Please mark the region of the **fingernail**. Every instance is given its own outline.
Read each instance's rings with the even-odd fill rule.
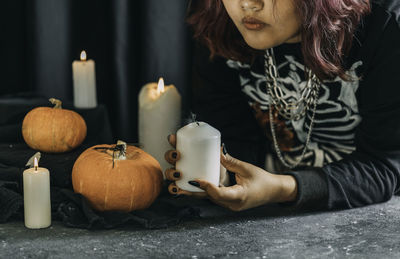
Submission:
[[[180,172],[176,172],[172,175],[176,178],[179,178],[180,176]]]
[[[172,188],[172,190],[175,194],[177,192],[177,188]]]
[[[194,181],[191,181],[187,182],[191,185],[192,185],[196,187],[200,187],[200,184],[198,182]]]
[[[168,143],[170,140],[171,134],[170,133],[167,137]]]
[[[174,152],[171,154],[173,159],[176,159],[177,157],[177,152]]]
[[[225,154],[226,156],[227,152],[225,144],[223,142],[222,147],[224,156]]]

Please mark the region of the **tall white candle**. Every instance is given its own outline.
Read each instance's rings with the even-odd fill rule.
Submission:
[[[164,158],[165,152],[173,148],[168,144],[167,136],[176,132],[179,128],[181,116],[181,97],[174,85],[165,86],[163,78],[160,78],[159,82],[146,84],[141,90],[139,94],[139,141],[143,146],[143,150],[152,155],[160,164],[163,171],[173,166],[167,163]]]
[[[26,170],[23,173],[24,204],[24,208],[25,226],[31,229],[37,229],[49,227],[51,224],[51,213],[50,190],[50,182],[49,171],[45,168],[38,167],[38,163],[37,158],[35,158],[34,167]]]
[[[92,60],[87,60],[87,56],[85,51],[82,51],[81,54],[80,61],[74,61],[72,65],[73,72],[74,98],[74,106],[78,108],[95,108],[97,105],[96,84],[95,73],[95,62]]]
[[[206,123],[202,122],[194,122],[178,130],[177,135],[177,149],[181,155],[180,159],[176,162],[176,170],[182,173],[182,178],[176,182],[177,186],[182,189],[193,192],[204,192],[200,189],[189,184],[187,182],[197,179],[207,180],[217,186],[219,185],[220,171],[220,158],[221,136],[220,132]]]

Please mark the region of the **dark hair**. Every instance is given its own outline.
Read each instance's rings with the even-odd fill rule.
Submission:
[[[349,81],[349,79],[343,66],[343,59],[349,52],[351,48],[355,31],[360,22],[362,17],[370,12],[370,5],[369,0],[293,0],[296,11],[300,14],[301,21],[302,51],[304,57],[305,65],[311,69],[320,79],[330,79],[338,76]],[[194,28],[194,37],[206,45],[211,50],[211,57],[218,55],[228,58],[244,62],[251,62],[260,51],[254,50],[248,46],[230,18],[223,5],[222,0],[192,0],[190,6],[190,12],[188,18],[188,23]]]

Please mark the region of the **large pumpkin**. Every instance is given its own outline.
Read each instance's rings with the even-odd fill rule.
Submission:
[[[22,126],[22,134],[25,141],[32,149],[38,150],[43,152],[56,153],[67,152],[79,146],[85,139],[87,132],[87,127],[83,118],[77,113],[73,111],[61,108],[61,101],[54,99],[49,99],[55,106],[54,108],[46,107],[39,107],[32,110],[25,116]]]
[[[74,191],[83,195],[96,210],[103,211],[115,210],[116,211],[129,211],[144,209],[150,206],[158,196],[161,190],[163,178],[161,169],[157,160],[147,153],[140,149],[134,146],[127,146],[124,142],[120,142],[116,145],[98,145],[90,148],[83,152],[74,164],[72,175],[72,180]]]

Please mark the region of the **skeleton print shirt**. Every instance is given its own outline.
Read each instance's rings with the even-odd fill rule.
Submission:
[[[361,122],[356,95],[359,85],[360,72],[356,70],[361,67],[363,61],[359,60],[350,67],[348,74],[354,79],[350,82],[337,78],[333,80],[321,82],[320,94],[310,140],[305,157],[299,165],[321,167],[328,163],[341,160],[344,156],[352,153],[355,149],[355,129]],[[231,60],[226,61],[228,66],[239,71],[240,84],[242,92],[248,97],[248,104],[253,108],[260,125],[265,129],[267,135],[271,137],[269,122],[269,114],[268,109],[270,102],[270,97],[268,93],[265,72],[263,68],[263,57],[260,57],[252,66]],[[305,69],[300,59],[300,44],[285,44],[275,48],[275,56],[279,76],[277,80],[287,102],[293,99],[298,100],[301,94],[301,90],[306,86]],[[309,130],[312,114],[311,108],[305,117],[297,121],[285,121],[287,134],[278,134],[284,139],[277,139],[284,154],[284,158],[292,164],[301,158]],[[270,171],[276,171],[279,166],[277,158],[269,159],[271,153],[267,153],[266,168]],[[273,152],[272,142],[270,141]],[[272,160],[276,163],[271,164]]]
[[[321,85],[313,130],[304,160],[299,166],[291,170],[283,167],[277,156],[272,144],[268,111],[270,100],[267,90],[263,56],[258,57],[251,65],[221,58],[209,59],[209,51],[198,45],[194,59],[194,81],[192,107],[199,119],[207,122],[221,131],[222,139],[231,155],[239,159],[264,168],[269,172],[292,175],[297,181],[298,192],[297,199],[294,205],[328,209],[352,208],[385,201],[400,192],[400,5],[398,0],[372,0],[372,13],[364,18],[355,35],[351,51],[345,60],[345,68],[354,80],[345,82],[339,78],[323,81]],[[304,64],[299,44],[284,44],[274,48],[279,77],[278,81],[285,98],[298,98],[306,83]],[[304,118],[297,121],[289,121],[278,117],[275,122],[278,142],[286,160],[295,162],[299,157],[306,142],[312,111],[309,110]],[[235,185],[235,176],[231,173],[231,182]]]

